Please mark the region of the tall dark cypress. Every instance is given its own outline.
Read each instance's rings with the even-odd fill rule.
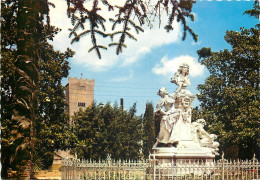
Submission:
[[[143,150],[144,158],[148,158],[149,155],[151,151],[153,145],[155,141],[155,127],[154,110],[153,103],[149,102],[146,104],[146,108],[143,119]]]

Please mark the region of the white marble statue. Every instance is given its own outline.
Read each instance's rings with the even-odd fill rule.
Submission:
[[[163,87],[159,90],[158,94],[163,99],[160,99],[156,107],[156,115],[161,115],[162,117],[160,124],[160,130],[158,135],[157,140],[153,147],[153,149],[157,147],[159,143],[167,144],[171,147],[182,148],[195,148],[193,147],[202,148],[207,148],[213,152],[211,153],[217,155],[217,152],[219,144],[218,142],[213,142],[217,135],[209,134],[203,129],[206,123],[204,119],[199,119],[195,122],[191,123],[192,112],[192,108],[191,104],[195,97],[186,87],[190,85],[189,74],[189,66],[186,64],[181,64],[178,69],[178,70],[171,79],[171,82],[176,84],[178,86],[176,90],[171,94]]]
[[[161,115],[160,130],[155,143],[149,156],[154,164],[159,164],[164,167],[169,167],[173,165],[177,167],[189,162],[207,162],[209,167],[214,167],[213,160],[218,153],[219,142],[213,141],[218,137],[214,134],[210,134],[205,131],[204,127],[207,122],[203,119],[199,119],[194,122],[191,122],[192,116],[192,108],[191,104],[195,97],[190,91],[186,89],[190,84],[189,75],[189,66],[186,64],[181,64],[178,69],[178,70],[171,79],[171,82],[177,85],[177,87],[171,95],[164,87],[159,90],[158,94],[161,98],[156,107],[155,115]],[[163,146],[159,143],[167,144],[168,147]],[[166,176],[170,174],[168,172],[164,172]],[[193,173],[202,173],[198,171]],[[178,174],[179,172],[174,173]]]
[[[174,110],[173,103],[174,105],[174,98],[170,95],[169,95],[167,90],[165,87],[161,87],[157,94],[163,99],[160,99],[156,107],[156,112],[155,110],[156,115],[161,115],[163,116],[160,123],[160,131],[155,144],[154,143],[154,147],[158,147],[157,146],[159,142],[161,143],[168,144],[174,143],[174,138],[172,135],[172,130],[176,121],[176,114]]]

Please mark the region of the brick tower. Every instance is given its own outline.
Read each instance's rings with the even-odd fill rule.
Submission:
[[[66,102],[68,105],[67,111],[70,117],[74,115],[74,112],[78,111],[80,107],[84,109],[85,108],[93,103],[94,99],[94,90],[95,80],[83,79],[84,78],[77,79],[79,78],[73,78],[69,77],[68,79],[68,83],[66,86]]]

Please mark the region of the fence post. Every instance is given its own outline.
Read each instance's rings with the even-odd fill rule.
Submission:
[[[78,159],[73,159],[72,163],[73,161],[72,166],[72,172],[73,170],[72,178],[73,180],[77,180],[77,176],[78,172],[77,174]]]
[[[222,158],[222,180],[224,180],[224,159],[225,161],[224,157],[224,153],[223,151]]]
[[[154,160],[153,164],[154,163],[153,167],[154,169],[153,179],[155,180],[156,178],[156,162]]]

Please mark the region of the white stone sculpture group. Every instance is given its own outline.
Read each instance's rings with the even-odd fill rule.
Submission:
[[[199,148],[203,148],[203,147],[212,149],[212,154],[218,155],[218,149],[219,143],[213,141],[217,136],[213,134],[209,134],[203,129],[206,124],[205,119],[199,119],[194,122],[191,122],[192,110],[191,104],[195,97],[192,93],[185,88],[190,85],[189,74],[189,66],[186,64],[181,64],[178,70],[171,79],[171,82],[176,84],[178,86],[176,90],[170,95],[165,87],[160,88],[158,94],[161,98],[156,107],[156,115],[163,115],[160,124],[160,131],[157,137],[157,140],[153,148],[157,147],[159,143],[167,144],[171,147],[186,148],[190,148],[191,146],[195,146]]]

